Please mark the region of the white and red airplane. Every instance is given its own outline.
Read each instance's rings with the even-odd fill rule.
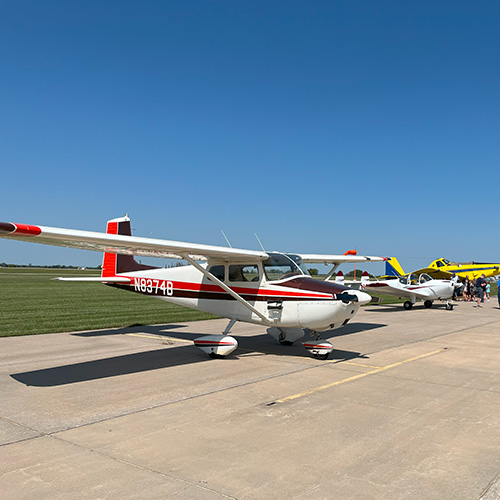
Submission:
[[[423,300],[426,308],[432,307],[434,300],[446,300],[446,309],[453,310],[453,304],[447,300],[452,297],[454,289],[454,283],[450,280],[443,280],[433,279],[426,273],[411,273],[398,278],[375,281],[369,281],[368,276],[363,277],[361,281],[361,289],[370,292],[385,294],[408,299],[404,303],[404,309],[410,310],[417,299]]]
[[[230,322],[222,334],[202,337],[193,342],[212,357],[223,357],[234,351],[238,345],[236,339],[228,335],[231,328],[238,321],[260,324],[267,327],[267,332],[282,344],[290,344],[302,338],[308,330],[312,335],[312,340],[303,344],[315,358],[326,359],[333,349],[332,343],[321,340],[318,332],[339,328],[347,323],[363,304],[370,302],[370,295],[335,283],[313,279],[303,263],[330,263],[337,267],[340,263],[382,261],[386,258],[351,255],[304,255],[262,251],[255,251],[132,236],[129,216],[108,221],[106,233],[0,222],[0,237],[45,244],[104,252],[101,277],[83,278],[59,278],[68,281],[99,281],[111,286],[131,291],[228,318]],[[185,259],[190,265],[172,268],[162,268],[139,264],[133,255],[152,257]]]

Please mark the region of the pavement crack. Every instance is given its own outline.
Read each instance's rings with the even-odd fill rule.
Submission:
[[[116,457],[108,453],[88,447],[60,437],[52,435],[48,437],[73,446],[100,456],[149,473],[156,474],[175,481],[206,491],[216,494],[224,498],[234,500],[238,500],[238,498],[209,487],[187,479],[182,478],[178,476],[154,469],[131,461]]]

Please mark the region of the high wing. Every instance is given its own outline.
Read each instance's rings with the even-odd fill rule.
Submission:
[[[417,274],[419,275],[423,273],[427,274],[433,278],[434,279],[451,279],[454,273],[445,271],[439,269],[433,268],[424,268],[412,272],[412,274]]]
[[[304,263],[313,263],[332,264],[332,267],[326,276],[324,281],[328,281],[342,263],[376,262],[388,260],[384,257],[365,256],[351,255],[353,254],[336,255],[309,254],[298,254]]]
[[[176,258],[187,258],[197,260],[206,260],[213,259],[227,261],[243,259],[247,262],[256,262],[267,259],[269,255],[265,252],[222,247],[149,238],[59,228],[33,225],[18,224],[7,222],[0,222],[0,237],[8,239],[26,241],[64,247],[106,252],[111,253],[149,257]]]
[[[320,263],[338,265],[344,263],[374,262],[380,261],[384,261],[387,259],[384,257],[369,256],[347,255],[333,255],[311,254],[296,254],[299,255],[304,263]]]

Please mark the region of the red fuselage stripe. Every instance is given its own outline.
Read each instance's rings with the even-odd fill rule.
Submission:
[[[238,294],[244,296],[253,296],[260,299],[286,298],[317,299],[321,300],[333,298],[333,294],[327,294],[319,292],[305,291],[275,290],[257,288],[237,287],[230,287]],[[175,291],[186,292],[190,292],[194,294],[219,294],[230,295],[217,285],[172,281],[171,280],[174,296],[176,295]],[[158,295],[155,282],[159,282],[170,281],[170,280],[151,278],[131,278],[135,281],[129,286],[139,285],[144,283],[144,279],[147,283],[151,282],[151,286],[155,291],[154,295]]]

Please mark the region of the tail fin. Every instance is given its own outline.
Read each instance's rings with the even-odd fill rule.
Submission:
[[[370,278],[369,277],[369,273],[366,271],[364,271],[361,278],[361,285],[365,284],[365,283],[369,282]]]
[[[104,252],[103,260],[101,277],[111,277],[121,273],[150,269],[155,269],[155,267],[141,264],[135,261],[134,257],[131,255],[125,255],[108,252]],[[107,233],[120,235],[131,236],[131,228],[130,219],[127,214],[123,217],[114,219],[107,221]]]
[[[388,257],[386,261],[386,275],[389,276],[395,276],[397,277],[405,275],[405,274],[400,264],[397,259],[398,258],[392,257]]]
[[[336,283],[344,285],[345,278],[343,272],[340,270],[339,270],[336,275],[335,280]]]

